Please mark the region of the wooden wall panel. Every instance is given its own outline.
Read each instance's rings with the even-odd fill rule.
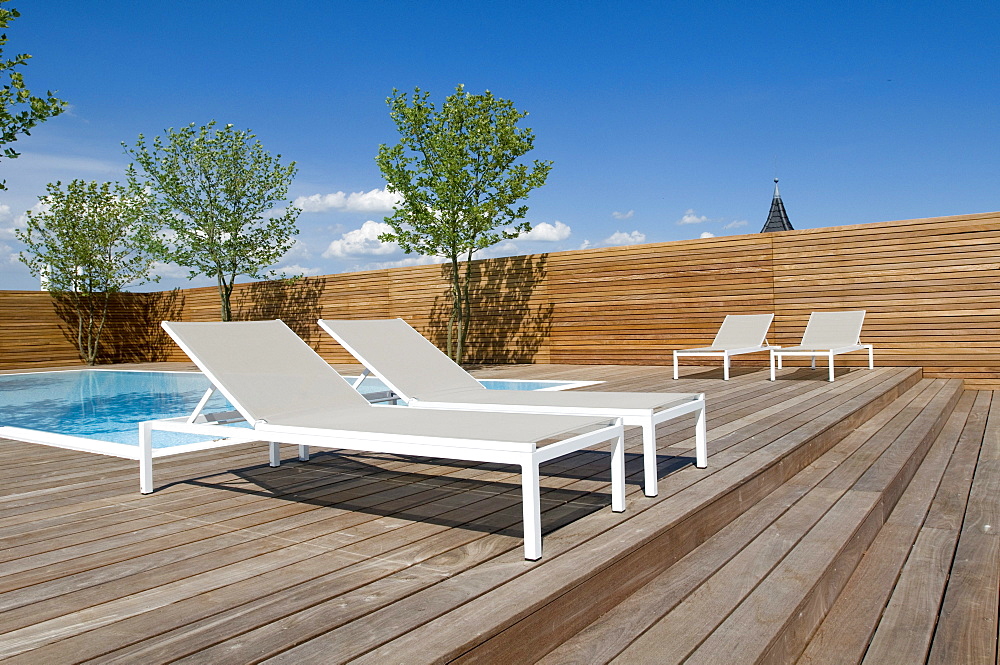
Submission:
[[[967,387],[1000,389],[1000,213],[980,214],[574,251],[475,261],[477,313],[467,360],[474,363],[545,362],[579,364],[670,364],[672,349],[707,345],[727,313],[776,313],[771,342],[788,345],[798,342],[810,311],[862,308],[868,311],[862,340],[875,344],[877,365],[923,365],[928,376],[965,377]],[[246,320],[282,318],[330,362],[351,362],[351,358],[314,324],[318,318],[404,318],[441,347],[445,341],[448,275],[446,265],[427,265],[305,278],[295,283],[263,282],[237,285],[233,298],[234,318]],[[217,289],[208,287],[149,294],[121,294],[109,327],[108,358],[115,361],[184,360],[183,355],[158,329],[160,319],[219,320]],[[58,312],[45,292],[0,292],[0,368],[74,363],[79,361]],[[736,364],[765,365],[766,356],[743,356]],[[838,364],[861,365],[865,359],[860,354],[838,358]]]
[[[593,363],[598,357],[603,362],[623,364],[671,364],[673,349],[700,346],[710,341],[726,313],[756,313],[773,311],[770,236],[756,235],[576,251],[552,255],[548,292],[554,310],[549,355],[554,363]]]
[[[800,336],[810,311],[820,309],[867,309],[862,339],[875,345],[878,365],[920,365],[930,377],[964,377],[969,387],[999,386],[1000,378],[1000,214],[987,214],[812,230],[774,235],[774,280],[777,344],[791,344]],[[845,357],[845,365],[860,365],[865,361],[861,354]]]

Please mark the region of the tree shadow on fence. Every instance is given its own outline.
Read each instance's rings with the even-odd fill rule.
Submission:
[[[544,287],[547,271],[547,254],[529,256],[518,256],[474,261],[470,291],[473,313],[464,356],[464,364],[503,364],[535,362],[549,340],[552,324],[553,305],[545,298]],[[440,348],[446,348],[451,301],[450,294],[446,291],[435,299],[425,335]],[[450,279],[450,266],[445,263],[442,267],[442,277],[447,283]]]
[[[160,326],[162,320],[181,320],[184,302],[184,294],[179,288],[170,291],[150,293],[138,293],[124,292],[111,295],[107,318],[100,336],[97,364],[159,362],[167,358],[171,342]],[[78,315],[75,298],[66,294],[53,296],[54,308],[62,323],[60,328],[66,340],[76,348]]]
[[[303,339],[312,345],[320,335],[320,330],[316,323],[322,313],[321,298],[324,286],[323,279],[303,278],[296,280],[275,280],[256,282],[238,286],[238,292],[234,293],[233,312],[233,320],[253,321],[281,319]]]

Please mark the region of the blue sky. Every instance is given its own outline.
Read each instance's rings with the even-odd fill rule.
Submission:
[[[374,159],[379,144],[398,140],[384,101],[393,89],[420,87],[440,100],[461,83],[474,94],[488,89],[531,114],[523,123],[537,134],[532,157],[555,162],[547,184],[527,199],[534,234],[491,250],[493,254],[556,251],[606,245],[756,233],[767,217],[775,174],[795,229],[1000,210],[1000,4],[995,2],[689,3],[400,2],[232,1],[169,3],[12,0],[23,15],[9,26],[7,55],[23,51],[34,55],[24,74],[33,92],[52,89],[71,104],[71,111],[42,125],[14,145],[23,157],[0,162],[9,191],[0,192],[0,289],[35,289],[38,283],[15,258],[20,247],[12,233],[50,181],[121,180],[129,160],[120,146],[182,125],[215,120],[253,131],[267,149],[299,164],[289,196],[304,205],[297,247],[279,265],[318,275],[421,261],[373,241],[388,204]],[[183,279],[185,272],[166,265],[160,288],[211,283]]]

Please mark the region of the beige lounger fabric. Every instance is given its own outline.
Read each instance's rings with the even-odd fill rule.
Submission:
[[[812,367],[815,367],[817,355],[827,356],[828,362],[828,378],[831,382],[835,380],[834,356],[851,352],[864,350],[868,351],[869,368],[874,368],[873,349],[872,344],[861,344],[860,337],[866,310],[853,311],[811,312],[801,343],[796,346],[771,349],[770,355],[770,380],[776,380],[776,367],[781,368],[784,356],[812,356]]]
[[[674,380],[679,379],[679,359],[683,357],[696,356],[719,357],[723,358],[723,375],[725,380],[729,379],[731,356],[764,351],[770,349],[766,341],[767,332],[774,318],[774,313],[760,314],[727,315],[713,341],[712,346],[677,350],[673,351]]]
[[[772,312],[767,314],[737,315],[727,315],[710,347],[711,350],[728,350],[758,347],[763,344],[774,316]]]
[[[332,334],[364,364],[405,400],[474,403],[501,405],[526,405],[557,408],[662,409],[698,399],[701,395],[693,393],[574,392],[556,392],[525,390],[492,391],[485,388],[473,377],[402,319],[378,320],[321,320],[319,324]]]
[[[489,441],[534,442],[584,428],[607,425],[609,420],[575,416],[521,415],[514,418],[500,414],[465,412],[447,415],[437,412],[374,407],[309,346],[281,321],[219,323],[169,323],[170,329],[198,366],[209,375],[234,406],[252,423],[263,421],[270,425],[305,427],[415,436],[458,438]]]
[[[704,395],[695,393],[563,392],[517,390],[488,390],[402,319],[379,320],[320,320],[319,324],[410,406],[459,412],[463,410],[479,410],[499,412],[598,415],[622,418],[625,425],[643,427],[644,490],[648,497],[657,494],[657,457],[655,428],[657,424],[691,413],[695,414],[695,464],[700,468],[707,467],[707,442]]]
[[[783,347],[782,352],[797,351],[826,350],[855,346],[859,345],[860,337],[866,312],[862,311],[830,312],[815,312],[811,313],[800,345],[791,347]]]

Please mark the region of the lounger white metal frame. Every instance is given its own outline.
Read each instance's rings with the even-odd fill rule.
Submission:
[[[776,380],[776,367],[781,370],[783,356],[811,356],[811,367],[816,368],[816,357],[820,355],[828,357],[828,381],[833,382],[835,378],[834,355],[863,350],[868,352],[869,369],[874,369],[873,345],[860,343],[860,335],[866,313],[865,309],[856,311],[820,312],[812,312],[809,319],[801,342],[799,346],[772,349],[770,353],[770,381]]]
[[[539,464],[596,445],[611,442],[612,511],[621,512],[625,509],[624,470],[624,428],[621,419],[526,415],[509,422],[508,432],[523,426],[527,431],[547,432],[531,442],[526,435],[503,437],[503,423],[493,414],[472,412],[430,419],[403,406],[371,405],[362,396],[360,402],[346,395],[358,395],[343,378],[281,321],[198,323],[161,323],[165,330],[237,410],[252,429],[231,425],[231,413],[219,423],[201,412],[208,399],[204,399],[189,417],[147,421],[140,425],[140,487],[142,494],[153,491],[152,434],[157,430],[197,434],[240,442],[268,441],[271,467],[280,465],[279,443],[299,445],[299,459],[308,459],[310,446],[361,451],[519,465],[521,472],[525,559],[535,560],[542,555],[539,474]],[[288,371],[311,374],[302,378],[305,385],[323,385],[331,395],[344,395],[346,403],[329,404],[329,408],[280,414],[281,423],[269,423],[248,406],[246,390],[231,376],[223,376],[201,355],[206,349],[194,349],[184,330],[192,326],[216,326],[221,336],[243,329],[242,351],[249,344],[259,346],[259,354],[271,353],[279,346],[291,346],[297,365]],[[334,420],[358,413],[359,408],[379,410],[376,420],[391,420],[397,430],[359,429],[294,425],[296,419],[307,423],[310,415]],[[244,359],[250,374],[256,371],[255,365],[262,365],[255,376],[257,389],[268,382],[268,367],[257,358]],[[450,435],[421,435],[420,430],[451,431]],[[470,432],[497,431],[496,439],[486,435],[469,436]],[[412,427],[412,434],[398,432]]]
[[[362,320],[320,320],[318,324],[366,367],[365,371],[354,385],[358,386],[370,374],[378,377],[411,407],[428,409],[493,411],[497,412],[619,417],[625,426],[641,426],[643,435],[644,494],[656,497],[658,483],[655,428],[659,424],[690,413],[696,413],[695,432],[696,467],[707,468],[707,437],[704,393],[623,393],[619,392],[551,393],[540,394],[535,391],[487,391],[470,375],[402,319]],[[419,368],[409,373],[426,376],[425,386],[411,389],[399,380],[400,363]],[[629,402],[648,401],[652,398],[661,401],[665,406],[660,408],[622,406]],[[374,355],[381,349],[387,349],[392,344],[396,361]],[[489,397],[499,398],[502,392],[505,403],[491,403]],[[440,378],[444,386],[433,385]]]
[[[767,333],[775,314],[726,315],[710,347],[678,350],[673,351],[673,360],[674,380],[679,379],[679,357],[721,357],[723,361],[723,379],[729,381],[730,375],[731,356],[766,351],[775,348],[766,341]]]

